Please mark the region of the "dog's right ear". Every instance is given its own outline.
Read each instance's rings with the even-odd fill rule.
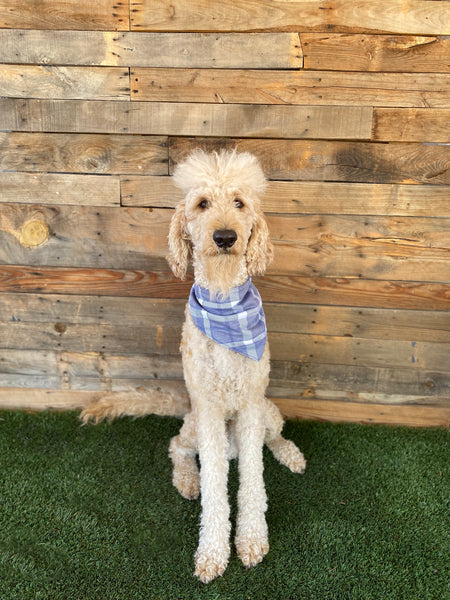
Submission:
[[[185,213],[185,203],[181,201],[176,208],[171,220],[170,225],[168,238],[169,248],[169,252],[167,259],[171,269],[175,276],[181,279],[185,278],[189,262],[192,256],[192,247],[189,235],[187,231],[187,225]]]

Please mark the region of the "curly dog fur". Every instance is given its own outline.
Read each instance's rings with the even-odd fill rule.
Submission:
[[[306,464],[303,455],[292,442],[282,437],[283,419],[277,407],[264,396],[269,377],[269,346],[267,342],[260,362],[252,360],[217,343],[201,332],[194,323],[187,305],[181,345],[184,374],[192,409],[186,414],[179,435],[171,440],[169,452],[173,463],[173,483],[184,498],[193,499],[201,495],[202,512],[199,544],[195,558],[195,574],[204,584],[223,574],[230,555],[230,513],[227,494],[228,459],[238,456],[239,462],[238,510],[235,541],[237,551],[245,567],[249,568],[259,563],[269,550],[268,533],[265,517],[267,503],[263,477],[263,445],[267,444],[276,458],[293,472],[302,473]],[[197,149],[175,169],[174,180],[185,196],[177,207],[170,224],[168,261],[176,277],[184,278],[189,264],[193,263],[196,283],[214,295],[227,296],[232,288],[243,285],[251,275],[263,274],[272,257],[272,247],[266,222],[260,206],[260,198],[266,186],[265,178],[257,159],[249,153],[228,152],[208,153]],[[137,392],[133,397],[119,401],[105,398],[84,410],[81,417],[85,421],[126,414],[140,415],[149,413],[149,400]],[[234,232],[236,238],[231,246],[219,246],[213,234],[222,230]],[[162,398],[154,398],[158,407],[164,402]],[[195,458],[199,455],[200,472]]]

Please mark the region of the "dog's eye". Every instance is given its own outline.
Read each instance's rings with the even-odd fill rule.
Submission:
[[[202,198],[199,203],[198,206],[201,210],[204,210],[208,208],[209,206],[209,202],[207,199],[203,198]]]
[[[234,205],[238,208],[240,209],[244,208],[244,204],[240,198],[235,198],[234,201]]]

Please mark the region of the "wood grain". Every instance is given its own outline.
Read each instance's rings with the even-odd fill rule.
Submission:
[[[450,408],[446,407],[422,406],[387,406],[383,404],[358,404],[353,402],[304,400],[297,400],[277,398],[273,400],[287,418],[297,418],[309,420],[320,420],[338,422],[355,422],[365,424],[376,423],[390,425],[403,425],[414,427],[433,426],[431,427],[441,426],[448,427],[450,423]]]
[[[450,109],[438,109],[424,108],[409,109],[375,108],[374,113],[373,139],[387,141],[402,141],[407,142],[416,141],[442,143],[450,143]]]
[[[6,171],[15,171],[104,174],[133,173],[159,175],[168,174],[168,156],[167,137],[163,136],[159,137],[147,136],[83,134],[0,132],[0,169]]]
[[[69,65],[85,65],[149,67],[227,68],[289,69],[302,67],[302,53],[298,33],[273,33],[253,34],[227,33],[223,34],[199,33],[148,33],[142,32],[74,31],[5,29],[0,31],[0,62],[7,63]]]
[[[386,32],[425,35],[448,35],[450,31],[449,9],[445,2],[428,2],[424,0],[379,0],[375,3],[358,0],[331,0],[325,3],[320,0],[305,1],[301,0],[262,0],[237,6],[233,0],[174,0],[169,4],[164,0],[141,0],[131,3],[131,30],[192,31],[299,31],[365,32]]]
[[[9,98],[72,99],[119,100],[126,101],[130,96],[129,71],[122,68],[114,67],[72,67],[17,65],[2,64],[0,68],[0,96]]]
[[[89,0],[66,1],[56,0],[28,0],[24,2],[20,0],[0,0],[0,27],[5,28],[38,29],[65,29],[100,30],[107,29],[120,30],[129,29],[129,6],[127,1],[123,0],[118,1],[112,0],[98,0],[94,3]]]
[[[0,345],[1,349],[61,350],[73,352],[97,352],[154,355],[165,356],[179,356],[179,347],[181,339],[181,324],[156,320],[139,326],[113,324],[75,324],[63,322],[43,323],[13,321],[5,322],[0,320]],[[349,337],[309,334],[268,332],[272,359],[276,361],[293,361],[301,363],[312,363],[371,367],[376,368],[394,368],[448,372],[448,359],[449,343],[407,340]]]
[[[341,278],[277,276],[273,275],[255,278],[255,282],[265,302],[273,301],[278,302],[339,306],[372,307],[419,310],[450,310],[450,285],[419,282],[402,282]],[[149,271],[83,268],[77,267],[72,268],[12,265],[0,265],[0,292],[90,295],[142,298],[154,298],[187,299],[192,285],[192,274],[188,274],[186,281],[180,281],[167,271]]]
[[[268,270],[269,274],[302,276],[351,277],[432,282],[445,282],[450,281],[448,220],[440,218],[309,215],[298,217],[294,215],[269,215],[267,219],[275,249],[275,260]],[[172,211],[164,209],[114,208],[105,207],[17,204],[4,203],[0,205],[0,261],[4,264],[26,264],[40,266],[92,267],[128,269],[158,269],[165,265],[165,258],[168,252],[167,237]],[[21,243],[21,231],[31,221],[41,221],[51,231],[49,241],[31,251]]]
[[[275,398],[275,402],[286,418],[296,418],[333,421],[334,422],[381,423],[391,425],[426,426],[430,427],[443,426],[449,427],[450,419],[450,409],[446,407],[432,406],[387,406],[383,404],[371,404],[365,405],[352,402],[346,402],[306,400],[283,398]],[[98,391],[29,389],[19,388],[0,388],[0,407],[5,408],[16,408],[38,410],[76,410],[81,409],[89,403],[102,397],[106,393]],[[187,411],[189,406],[186,397],[179,392],[177,397],[173,386],[170,386],[171,400],[170,408],[172,416],[183,416]],[[158,388],[168,389],[168,382],[158,382]]]
[[[7,172],[0,172],[0,214],[1,212],[1,203],[19,202],[19,203],[71,205],[116,206],[120,206],[120,182],[117,176],[84,175],[66,174]]]
[[[270,336],[271,354],[274,360],[285,360],[311,363],[349,365],[376,367],[387,367],[408,368],[413,371],[422,369],[440,371],[448,371],[448,357],[449,343],[441,343],[356,338],[295,334],[280,334],[274,333]]]
[[[312,214],[335,214],[413,216],[423,216],[450,217],[450,186],[433,186],[331,182],[287,181],[269,181],[266,192],[262,199],[262,208],[267,213]],[[122,176],[121,181],[122,206],[165,208],[174,208],[182,198],[182,194],[175,186],[171,178],[166,176]]]
[[[450,41],[449,37],[431,36],[389,35],[373,35],[362,33],[357,35],[328,33],[315,33],[305,32],[300,35],[304,56],[304,69],[370,72],[376,71],[383,72],[450,73]]]
[[[389,340],[402,340],[450,343],[450,321],[447,311],[398,310],[371,308],[341,307],[293,304],[267,301],[264,305],[268,329],[272,333],[292,333]],[[0,294],[0,313],[2,321],[28,323],[60,323],[82,325],[126,325],[132,327],[166,325],[181,328],[183,322],[186,299],[168,299],[104,297],[80,295],[28,294]]]
[[[131,72],[132,100],[157,101],[263,104],[321,105],[448,108],[450,104],[450,75],[433,73],[373,73],[320,71],[242,70],[219,71],[215,69],[188,69],[134,68]]]
[[[376,143],[311,140],[266,140],[258,139],[244,140],[239,138],[231,140],[199,138],[171,138],[169,142],[171,169],[194,148],[199,146],[207,150],[236,147],[239,151],[248,151],[255,154],[260,160],[266,174],[270,179],[283,180],[332,181],[370,183],[393,183],[450,185],[450,145],[426,145],[419,143]]]
[[[213,136],[218,135],[271,138],[320,138],[343,139],[370,139],[372,122],[372,109],[368,107],[307,107],[267,105],[251,107],[240,105],[177,103],[160,103],[134,102],[131,109],[127,103],[107,101],[14,99],[0,99],[0,129],[20,131],[126,133],[157,135]]]

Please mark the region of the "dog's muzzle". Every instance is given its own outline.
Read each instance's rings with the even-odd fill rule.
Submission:
[[[213,232],[213,239],[217,247],[221,249],[228,249],[233,246],[237,239],[237,234],[234,230],[226,229],[220,229]]]

